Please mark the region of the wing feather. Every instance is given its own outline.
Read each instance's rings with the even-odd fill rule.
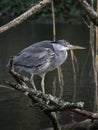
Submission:
[[[37,47],[33,47],[29,48],[29,52],[28,49],[26,50],[21,51],[19,54],[14,57],[14,64],[17,66],[32,67],[37,67],[42,66],[48,62],[50,61],[54,54],[53,50],[49,48],[40,47],[36,48]]]

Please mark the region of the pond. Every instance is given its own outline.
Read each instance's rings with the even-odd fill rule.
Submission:
[[[95,88],[92,69],[91,55],[89,52],[89,29],[84,25],[68,25],[61,23],[57,23],[56,25],[57,37],[56,39],[65,39],[69,41],[69,42],[73,44],[82,46],[87,48],[84,50],[78,51],[74,51],[74,53],[77,59],[78,65],[78,70],[76,74],[76,83],[75,88],[77,89],[74,89],[74,76],[70,52],[69,53],[68,59],[66,61],[62,66],[62,70],[64,79],[64,90],[62,94],[62,98],[66,101],[70,101],[71,103],[74,99],[75,102],[79,101],[83,101],[85,104],[85,109],[88,110],[93,111],[94,109],[94,98]],[[30,107],[31,102],[30,101],[26,96],[16,91],[13,91],[9,89],[4,88],[0,88],[0,129],[3,130],[39,130],[47,128],[52,126],[51,122],[41,110],[35,105],[32,107]],[[14,56],[15,55],[22,49],[36,42],[44,40],[51,40],[52,38],[52,24],[38,23],[28,21],[24,23],[15,28],[11,29],[8,31],[4,33],[0,34],[0,85],[4,84],[3,80],[5,79],[11,81],[13,81],[12,77],[10,76],[8,72],[8,68],[6,68],[6,65],[10,56]],[[58,81],[57,70],[53,70],[55,71],[49,72],[46,76],[45,83],[46,89],[46,93],[52,93],[54,80],[55,81],[56,88],[56,95],[58,98],[60,94],[60,90]],[[70,123],[74,121],[80,121],[84,119],[82,116],[72,113],[64,111],[64,112],[58,114],[59,116],[60,123],[63,124]],[[35,77],[36,84],[38,87],[38,89],[41,89],[40,84],[40,79],[39,77]],[[24,73],[22,73],[28,76],[30,75]],[[74,92],[76,93],[74,97]]]

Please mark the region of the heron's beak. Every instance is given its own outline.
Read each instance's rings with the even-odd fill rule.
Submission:
[[[74,45],[70,45],[69,47],[68,45],[68,50],[72,50],[79,49],[84,49],[86,48]]]

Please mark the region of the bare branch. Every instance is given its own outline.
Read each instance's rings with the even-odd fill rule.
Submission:
[[[13,76],[17,83],[12,83],[7,81],[6,83],[10,85],[11,87],[20,91],[24,93],[29,96],[33,103],[38,103],[40,108],[45,112],[51,112],[62,111],[67,110],[72,111],[76,113],[80,114],[87,117],[91,119],[98,119],[98,114],[96,113],[90,112],[85,110],[81,110],[83,109],[83,104],[84,106],[83,102],[79,102],[75,103],[66,102],[60,99],[49,94],[45,94],[40,91],[36,91],[32,88],[30,88],[28,87],[24,78],[20,78],[23,76],[21,76],[16,72],[15,72],[13,64],[13,60],[12,58],[10,62],[11,66],[10,71],[13,70],[10,74]],[[18,81],[17,79],[18,77]]]
[[[84,110],[81,111],[80,109],[73,109],[72,111],[86,117],[93,120],[96,119],[98,119],[98,113],[96,113]]]
[[[18,17],[6,24],[0,27],[0,33],[7,31],[9,29],[14,27],[18,25],[29,18],[29,17],[37,12],[47,5],[47,4],[51,2],[51,0],[44,0],[40,2],[39,3],[32,7],[27,11]]]
[[[0,88],[10,89],[11,90],[15,90],[12,88],[4,85],[0,85]]]
[[[12,88],[16,89],[21,92],[26,93],[26,95],[28,95],[32,101],[32,102],[37,103],[38,103],[41,109],[42,110],[46,112],[53,112],[67,110],[71,110],[77,108],[81,110],[83,108],[84,104],[85,103],[80,102],[74,103],[66,102],[60,99],[49,94],[45,94],[40,91],[36,91],[32,88],[25,87],[24,84],[22,85],[18,83],[14,84],[16,83],[13,83],[6,81],[6,84],[10,85]]]
[[[43,109],[45,111],[57,111],[67,109],[71,109],[69,110],[76,108],[81,108],[79,109],[83,108],[83,104],[84,105],[82,102],[76,103],[64,102],[64,101],[49,94],[45,94],[40,91],[36,91],[32,88],[30,88],[27,86],[25,78],[21,76],[21,75],[16,72],[15,73],[13,59],[12,57],[10,60],[10,71],[9,71],[10,73],[16,81],[18,83],[12,83],[7,81],[5,82],[13,88],[25,93],[27,93],[28,96],[34,101],[35,101],[41,105],[41,109]]]
[[[93,23],[97,26],[98,26],[98,14],[97,13],[91,5],[85,0],[77,0],[82,8],[87,14]]]
[[[10,64],[10,71],[9,71],[10,73],[16,81],[16,83],[14,83],[6,81],[6,85],[7,84],[13,88],[23,93],[29,97],[32,101],[32,103],[37,103],[40,108],[51,120],[53,124],[54,130],[61,130],[61,126],[60,125],[57,116],[56,118],[56,113],[54,112],[67,110],[72,111],[79,114],[87,117],[88,118],[93,119],[91,120],[98,119],[98,113],[88,112],[90,111],[83,110],[84,103],[82,102],[73,103],[67,102],[64,101],[59,98],[53,96],[49,94],[45,94],[40,91],[34,90],[33,88],[29,88],[24,77],[23,77],[19,74],[16,72],[15,73],[14,67],[13,60],[11,57]]]
[[[45,112],[46,115],[52,120],[53,124],[53,126],[54,130],[61,130],[61,127],[56,116],[56,113],[52,112],[53,113],[49,112]]]

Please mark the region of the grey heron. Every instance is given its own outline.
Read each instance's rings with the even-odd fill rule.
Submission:
[[[45,93],[44,82],[45,76],[48,71],[51,71],[57,68],[62,64],[64,63],[64,62],[67,58],[68,54],[67,50],[80,49],[84,49],[83,47],[72,45],[67,41],[65,40],[52,41],[48,40],[43,40],[45,41],[38,42],[34,44],[33,44],[19,52],[16,56],[15,55],[13,59],[14,63],[14,66],[19,69],[29,73],[31,74],[30,81],[33,86],[33,87],[36,91],[36,88],[33,77],[35,76],[33,75],[38,75],[42,78],[41,82],[42,92]]]

